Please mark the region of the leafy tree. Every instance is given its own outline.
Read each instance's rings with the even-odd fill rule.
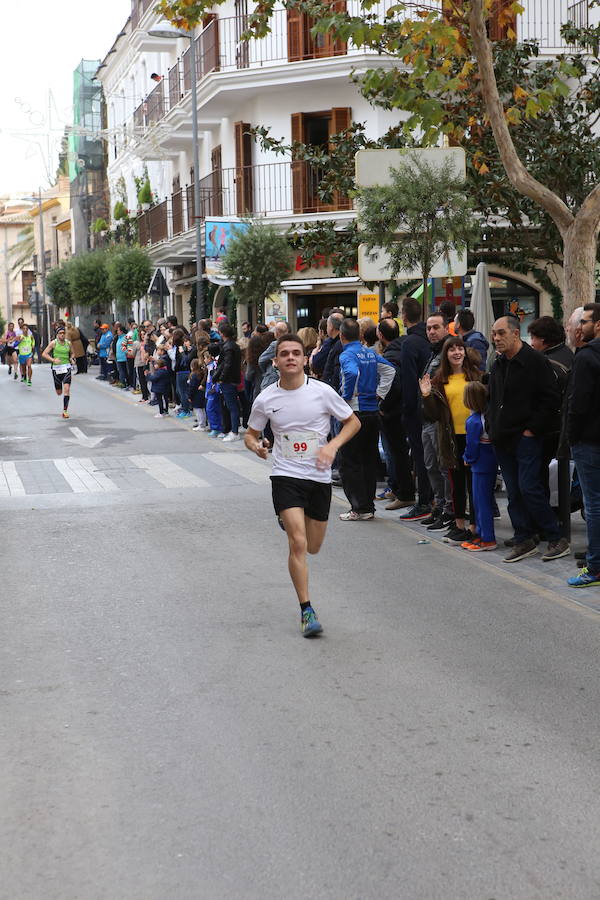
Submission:
[[[403,65],[370,70],[356,79],[363,93],[376,104],[409,112],[403,128],[409,135],[418,134],[422,144],[436,145],[443,136],[460,145],[479,141],[486,132],[515,192],[549,216],[561,238],[566,312],[585,299],[593,299],[598,229],[600,225],[600,190],[593,167],[583,181],[570,176],[567,198],[535,174],[541,155],[528,146],[520,153],[514,139],[515,129],[528,126],[571,93],[565,78],[581,78],[581,68],[566,58],[559,59],[543,84],[526,87],[514,82],[505,91],[485,25],[492,5],[489,0],[443,0],[443,12],[429,10],[426,4],[393,4],[383,22],[371,13],[371,0],[360,0],[358,16],[337,10],[324,0],[312,0],[301,8],[308,9],[316,22],[315,30],[398,59]],[[522,7],[509,1],[495,5],[498,26],[508,41],[514,40],[513,22]],[[250,22],[258,34],[266,33],[273,8],[272,0],[266,0]],[[597,104],[598,54],[592,59],[589,99]],[[491,170],[482,152],[473,152],[471,161],[476,171],[485,176]],[[561,153],[559,165],[564,173],[570,172],[570,154],[574,142],[571,134],[568,156]],[[581,41],[590,40],[590,35],[581,35]],[[570,26],[571,38],[577,30]]]
[[[535,59],[536,51],[532,44],[521,68],[522,79],[501,67],[502,53],[514,45],[514,21],[522,7],[510,0],[443,0],[441,13],[426,3],[391,3],[383,21],[372,12],[373,0],[359,0],[357,15],[352,15],[327,0],[284,0],[284,7],[298,7],[313,17],[315,34],[329,32],[333,37],[399,60],[396,66],[369,69],[355,78],[364,95],[376,105],[409,113],[400,127],[409,142],[416,136],[422,145],[436,145],[443,137],[468,149],[472,178],[477,172],[489,185],[489,197],[505,222],[519,229],[520,235],[504,233],[508,250],[518,258],[520,240],[527,242],[533,259],[537,243],[553,251],[542,258],[559,262],[564,269],[565,311],[594,296],[598,233],[600,222],[600,190],[594,158],[599,143],[593,132],[600,97],[600,26],[579,29],[571,22],[562,29],[568,44],[587,48],[585,57],[572,54],[544,64]],[[179,27],[193,28],[214,5],[213,0],[161,0],[157,9]],[[261,0],[248,18],[248,33],[260,37],[268,33],[275,0]],[[490,44],[486,30],[486,21],[492,8],[503,40]],[[527,139],[530,128],[535,140],[529,145]],[[544,129],[552,140],[544,144]],[[551,128],[561,122],[566,128]]]
[[[147,293],[153,269],[151,261],[147,253],[139,248],[131,247],[115,250],[107,256],[106,266],[108,273],[108,286],[111,296],[116,300],[119,307],[129,309],[131,305]]]
[[[473,214],[473,206],[466,194],[463,179],[457,176],[453,163],[448,160],[438,169],[411,153],[408,159],[396,169],[390,168],[391,184],[360,189],[357,193],[361,233],[371,258],[377,258],[377,248],[383,248],[389,256],[391,276],[398,276],[417,269],[421,272],[425,298],[430,274],[436,263],[443,258],[449,261],[452,251],[461,254],[478,233]]]
[[[64,263],[60,266],[52,269],[47,273],[45,282],[46,288],[48,294],[56,305],[65,308],[70,308],[72,304],[71,287],[69,270],[73,260]]]
[[[32,223],[24,226],[19,232],[17,236],[17,242],[9,249],[8,253],[10,260],[10,269],[12,274],[18,272],[31,262],[35,251],[35,245],[34,224]]]
[[[236,302],[254,304],[259,321],[263,318],[263,305],[266,298],[280,289],[281,281],[292,271],[293,257],[287,237],[271,225],[267,225],[258,219],[249,222],[247,228],[238,230],[230,240],[223,261],[223,269],[227,277],[232,279]]]
[[[71,297],[73,304],[88,307],[94,306],[104,308],[111,302],[112,298],[108,283],[108,274],[106,262],[106,254],[102,251],[98,250],[75,256],[69,261],[68,274]]]

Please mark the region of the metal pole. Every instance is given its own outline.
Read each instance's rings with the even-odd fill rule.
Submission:
[[[42,192],[40,187],[39,189],[38,197],[39,219],[39,238],[40,244],[41,274],[41,299],[42,309],[45,309],[46,305],[46,291],[45,280],[46,274],[45,253],[43,217],[42,204]],[[48,335],[43,337],[44,345],[48,342],[45,338],[49,335],[50,329],[48,325]],[[40,339],[42,339],[42,335],[40,335]]]
[[[385,282],[379,282],[379,312],[381,318],[381,314],[383,305],[386,301],[386,287]]]
[[[196,289],[195,308],[196,322],[205,317],[205,303],[203,287],[203,269],[201,219],[199,141],[198,126],[197,91],[196,49],[194,36],[191,32],[190,37],[191,94],[192,112],[192,131],[193,153],[194,181],[193,185],[195,232],[196,262]]]
[[[6,226],[4,230],[4,259],[6,291],[6,309],[7,315],[6,322],[8,323],[12,318],[12,308],[11,295],[10,274],[9,257],[8,234],[8,226]],[[2,311],[0,308],[0,315]]]

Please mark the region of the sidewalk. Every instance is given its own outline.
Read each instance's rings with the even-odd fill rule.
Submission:
[[[546,542],[540,542],[540,553],[513,564],[504,563],[503,559],[510,550],[504,546],[504,539],[512,538],[513,532],[506,508],[507,502],[506,493],[500,493],[496,495],[502,518],[494,522],[498,548],[494,551],[483,553],[470,553],[459,546],[442,542],[445,531],[429,531],[417,522],[404,522],[398,517],[403,510],[385,511],[386,501],[377,501],[375,524],[382,522],[395,528],[400,528],[405,535],[414,537],[416,557],[423,556],[434,565],[439,558],[433,555],[433,550],[460,554],[464,559],[465,566],[475,565],[484,570],[499,570],[525,592],[537,589],[549,590],[566,600],[600,613],[600,588],[573,589],[568,586],[566,580],[577,573],[581,566],[573,557],[574,550],[584,550],[587,546],[585,522],[578,511],[571,516],[571,554],[558,560],[543,562],[541,558]],[[341,488],[334,488],[334,495],[342,508],[348,508],[348,503]],[[345,527],[372,527],[371,522],[358,523],[345,523]],[[475,590],[482,591],[481,579],[476,579]],[[377,491],[385,489],[386,485],[380,484]],[[420,545],[419,541],[429,541]]]

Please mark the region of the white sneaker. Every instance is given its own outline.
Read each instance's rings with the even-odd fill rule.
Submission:
[[[163,413],[162,415],[160,412],[156,414],[155,413],[154,418],[161,418],[163,417]]]
[[[240,440],[240,438],[239,434],[236,434],[232,432],[228,433],[223,439],[223,442],[235,442]]]
[[[228,437],[230,433],[222,433],[219,435],[219,439],[223,440],[227,437]]]

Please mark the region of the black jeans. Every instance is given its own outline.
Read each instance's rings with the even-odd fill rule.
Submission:
[[[128,386],[134,389],[136,384],[136,372],[133,358],[127,358],[126,362],[127,372]]]
[[[425,506],[430,505],[433,499],[433,493],[426,466],[425,465],[422,438],[422,425],[418,414],[416,413],[407,416],[403,416],[402,420],[411,451],[413,467],[415,472],[417,485],[418,500],[419,504]]]
[[[340,462],[339,469],[344,491],[353,511],[360,513],[371,513],[375,511],[374,501],[377,482],[378,458],[379,417],[377,412],[356,412],[357,417],[361,420],[361,429],[350,441],[342,446],[339,452]]]
[[[385,440],[384,445],[391,457],[392,469],[390,481],[392,490],[398,499],[407,500],[414,500],[415,490],[406,435],[400,416],[386,417],[381,416],[380,421],[381,432]]]
[[[145,372],[145,366],[137,366],[136,369],[138,381],[140,388],[142,392],[142,397],[144,400],[148,400],[149,394]]]
[[[463,457],[466,447],[466,435],[458,433],[455,437],[457,452],[457,464],[456,468],[448,470],[448,474],[451,482],[454,513],[455,517],[459,519],[466,519],[467,497],[469,501],[469,518],[472,525],[475,521],[475,514],[472,497],[472,480],[470,467],[465,465]]]

